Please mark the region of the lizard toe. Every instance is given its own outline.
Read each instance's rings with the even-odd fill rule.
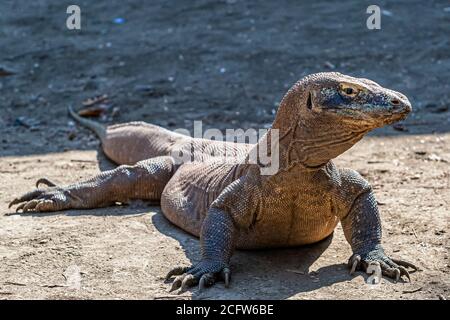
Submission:
[[[187,267],[181,267],[179,266],[174,268],[168,272],[165,278],[166,281],[170,279],[171,277],[181,275],[185,273],[189,268]]]
[[[213,273],[207,273],[202,275],[199,281],[199,291],[203,290],[204,288],[212,286],[215,282],[215,277]]]
[[[196,285],[199,281],[198,277],[197,277],[192,274],[185,274],[185,275],[181,283],[181,285],[180,289],[178,293],[179,294],[185,291],[190,287]]]
[[[397,259],[391,259],[393,262],[400,266],[413,269],[414,270],[410,272],[412,273],[418,271],[419,268],[413,264],[409,262],[403,260]]]
[[[19,204],[15,211],[18,212],[23,209],[23,207],[28,203],[25,202],[20,204]]]
[[[41,199],[37,205],[36,204],[35,211],[38,212],[46,212],[53,211],[57,210],[56,203],[52,200]]]
[[[40,201],[35,199],[33,200],[32,200],[26,203],[22,210],[25,214],[25,212],[33,211],[36,206],[39,202]]]
[[[395,283],[402,279],[404,276],[410,282],[411,280],[410,273],[407,268],[413,269],[413,272],[419,269],[411,263],[402,260],[392,259],[387,256],[382,249],[376,249],[363,254],[354,254],[349,260],[348,264],[351,269],[351,274],[356,270],[362,270],[369,274],[384,276],[393,279]]]
[[[9,205],[9,207],[14,205],[19,204],[16,209],[16,213],[22,210],[23,213],[30,212],[44,212],[57,211],[66,209],[71,208],[75,208],[73,199],[70,198],[66,193],[65,189],[52,186],[46,182],[42,182],[40,178],[37,183],[45,183],[51,188],[47,189],[37,189],[33,191],[27,193],[13,200]]]
[[[394,282],[398,282],[404,275],[408,280],[410,283],[411,281],[410,274],[406,267],[402,265],[399,265],[391,259],[389,259],[387,263],[385,262],[381,263],[382,270],[382,274],[387,277],[394,279]]]
[[[26,193],[20,197],[16,198],[12,201],[9,203],[8,208],[10,208],[14,205],[24,202],[27,202],[31,200],[35,199],[41,195],[45,191],[38,189],[35,190],[27,193]]]

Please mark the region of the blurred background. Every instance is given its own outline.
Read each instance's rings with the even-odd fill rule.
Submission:
[[[66,26],[66,8],[73,2],[41,0],[31,2],[3,0],[0,5],[0,65],[14,70],[18,74],[0,79],[0,153],[9,154],[36,152],[43,143],[50,152],[66,148],[85,148],[85,143],[78,145],[75,132],[67,125],[67,105],[81,106],[81,102],[96,95],[108,95],[107,110],[99,120],[110,122],[144,120],[170,128],[192,128],[192,120],[203,120],[204,128],[260,128],[271,124],[278,104],[287,89],[296,81],[307,74],[323,71],[335,71],[371,79],[385,86],[406,94],[413,103],[414,112],[405,124],[382,130],[378,134],[408,134],[449,130],[450,70],[449,43],[450,5],[449,1],[380,1],[376,3],[381,9],[381,30],[369,30],[366,26],[368,1],[252,1],[225,0],[215,1],[80,1],[76,3],[81,9],[81,30],[68,30]],[[32,127],[34,144],[23,144],[29,133],[26,127]]]

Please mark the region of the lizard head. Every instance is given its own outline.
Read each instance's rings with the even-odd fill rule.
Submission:
[[[406,96],[398,92],[383,87],[373,81],[362,78],[356,78],[338,73],[322,73],[314,74],[305,78],[304,101],[305,110],[302,112],[307,112],[314,118],[319,118],[328,121],[337,125],[348,126],[356,129],[369,130],[389,124],[404,119],[411,110],[411,104]]]
[[[294,155],[300,155],[298,161],[309,167],[315,167],[323,164],[349,149],[371,130],[404,119],[411,110],[411,105],[408,99],[401,93],[385,88],[370,80],[362,78],[357,78],[335,72],[328,73],[318,73],[307,76],[296,83],[286,94],[280,104],[272,128],[278,130],[282,139],[279,145],[285,149],[287,159],[292,160]]]

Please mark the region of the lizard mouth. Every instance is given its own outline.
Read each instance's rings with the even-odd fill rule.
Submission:
[[[338,107],[334,107],[330,108],[327,108],[327,111],[337,114],[341,116],[357,119],[361,119],[361,120],[370,118],[369,114],[366,113],[360,110],[354,108]]]
[[[336,107],[328,107],[326,111],[337,114],[341,116],[352,118],[361,120],[380,119],[392,120],[393,122],[405,119],[411,110],[411,105],[400,105],[393,108],[387,108],[384,106],[373,107],[367,108],[359,108],[342,106]]]
[[[406,119],[409,112],[404,112],[400,113],[395,113],[390,115],[390,117],[388,117],[388,124],[394,123],[402,120]]]
[[[363,128],[371,130],[372,129],[381,127],[392,124],[399,121],[403,120],[408,116],[409,111],[404,111],[388,112],[390,111],[382,112],[376,112],[370,113],[360,110],[352,108],[329,108],[328,111],[334,114],[339,117],[341,122],[353,127]]]

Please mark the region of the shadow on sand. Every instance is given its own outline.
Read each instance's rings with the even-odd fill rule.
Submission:
[[[237,250],[234,254],[231,261],[232,271],[232,281],[230,287],[226,290],[223,283],[217,283],[213,287],[199,292],[197,288],[191,288],[192,298],[197,299],[231,298],[236,299],[285,299],[302,292],[308,292],[340,282],[347,281],[352,279],[345,264],[335,264],[321,268],[315,271],[311,272],[310,268],[313,264],[331,244],[333,234],[327,238],[316,244],[294,248],[288,248],[257,250]],[[172,224],[159,212],[152,216],[152,224],[162,233],[177,240],[183,248],[184,253],[193,265],[200,260],[200,252],[199,243],[196,238],[186,233]]]

